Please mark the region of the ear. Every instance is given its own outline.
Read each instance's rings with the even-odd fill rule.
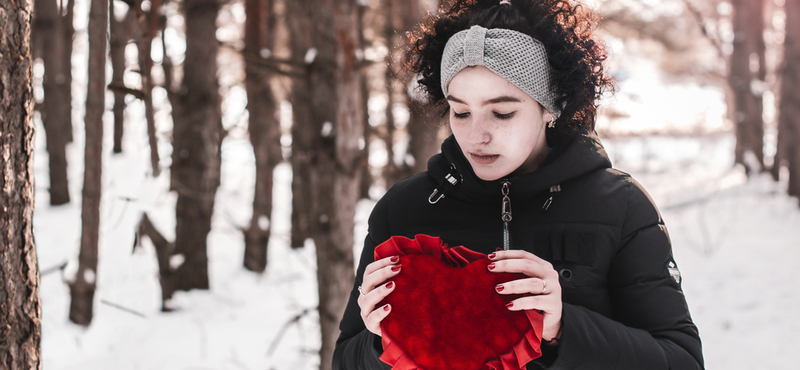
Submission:
[[[553,122],[555,119],[553,115],[546,109],[543,108],[542,118],[543,122],[548,123]]]

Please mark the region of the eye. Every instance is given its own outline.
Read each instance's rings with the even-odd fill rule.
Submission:
[[[499,119],[504,120],[510,119],[513,118],[516,112],[502,113],[497,112],[493,112],[494,116]]]
[[[462,118],[466,118],[471,114],[468,112],[459,113],[454,111],[453,111],[453,114],[455,118],[464,119]]]

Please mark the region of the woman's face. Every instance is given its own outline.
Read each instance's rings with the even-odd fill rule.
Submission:
[[[451,80],[447,99],[450,105],[450,125],[455,138],[476,174],[482,180],[491,181],[505,177],[512,173],[519,174],[534,172],[545,158],[548,152],[545,136],[545,124],[553,119],[552,115],[531,97],[511,83],[482,66],[464,68]]]

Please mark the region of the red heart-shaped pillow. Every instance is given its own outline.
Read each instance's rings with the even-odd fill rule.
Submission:
[[[491,369],[524,369],[525,364],[541,355],[542,315],[535,311],[509,311],[505,305],[521,295],[500,295],[494,290],[497,284],[525,277],[520,274],[492,273],[486,268],[490,262],[485,254],[472,251],[462,246],[447,248],[440,238],[417,234],[414,239],[398,236],[393,237],[375,248],[375,259],[400,255],[401,272],[393,279],[397,288],[382,302],[391,304],[392,311],[381,323],[382,341],[384,352],[380,359],[397,370],[424,369],[428,370],[451,369],[468,370]]]

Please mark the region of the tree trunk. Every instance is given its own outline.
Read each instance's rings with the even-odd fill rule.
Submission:
[[[435,110],[417,98],[418,92],[414,91],[417,85],[415,80],[416,76],[407,73],[401,76],[406,102],[410,115],[407,130],[410,137],[408,152],[414,159],[414,164],[407,169],[406,176],[418,173],[427,170],[427,163],[429,158],[439,152],[440,143],[439,132],[441,127],[442,117],[436,114]],[[436,9],[424,9],[418,1],[412,1],[405,5],[400,7],[400,17],[403,32],[411,31],[423,16],[426,11],[432,11]]]
[[[147,124],[147,130],[150,149],[150,159],[153,176],[156,177],[160,174],[160,169],[159,165],[160,159],[157,142],[152,94],[153,87],[152,74],[153,61],[151,56],[152,46],[152,42],[157,33],[160,28],[161,4],[161,0],[152,0],[150,3],[150,10],[142,18],[140,25],[142,32],[141,37],[138,43],[139,64],[142,81],[142,89],[144,93],[145,116]],[[187,27],[187,40],[193,36],[188,34],[188,24]],[[143,10],[139,7],[139,11],[144,15]],[[137,3],[138,7],[143,3]],[[167,59],[166,54],[162,58]],[[217,28],[214,23],[214,30]]]
[[[280,143],[280,124],[277,114],[277,105],[270,85],[271,75],[266,69],[257,65],[258,59],[268,56],[273,48],[275,33],[275,18],[272,0],[245,0],[246,21],[245,30],[245,50],[246,88],[248,101],[249,121],[248,129],[255,156],[256,176],[252,215],[249,227],[244,230],[245,243],[244,266],[251,271],[263,272],[267,265],[267,251],[271,227],[273,171],[282,158]]]
[[[69,38],[69,43],[65,42],[64,28],[72,26],[65,24],[72,21],[71,12],[68,13],[69,17],[61,15],[61,10],[56,1],[36,0],[35,38],[45,67],[43,86],[45,98],[40,111],[46,136],[46,143],[49,160],[49,170],[50,184],[49,188],[51,205],[59,205],[69,203],[70,198],[67,173],[66,144],[71,141],[71,93],[69,87],[71,83],[71,63],[64,63],[65,59],[64,54],[71,56],[71,34]]]
[[[359,199],[370,199],[370,189],[374,182],[371,170],[368,163],[370,142],[375,133],[369,123],[369,108],[368,110],[370,96],[369,77],[367,72],[360,75],[360,83],[362,106],[362,117],[363,135],[365,147],[364,155],[365,165],[360,180]],[[360,2],[358,12],[358,27],[361,31],[359,33],[359,44],[361,49],[365,50],[369,47],[369,43],[366,39],[364,34],[365,26],[365,15],[369,5]]]
[[[310,225],[313,221],[311,213],[310,198],[312,194],[312,185],[309,181],[311,162],[315,156],[314,137],[315,139],[314,127],[320,126],[321,122],[314,123],[314,118],[312,114],[313,107],[311,95],[314,88],[311,84],[311,80],[308,76],[317,57],[318,51],[312,48],[312,17],[313,3],[306,1],[289,1],[285,2],[290,39],[290,48],[294,60],[301,64],[307,77],[293,81],[291,88],[290,101],[292,105],[293,124],[291,129],[292,139],[291,161],[293,174],[292,185],[291,244],[292,249],[303,247],[306,239],[311,238]]]
[[[333,0],[323,1],[301,0],[291,6],[300,12],[295,12],[289,17],[294,27],[303,22],[294,18],[302,16],[303,8],[312,21],[310,44],[306,44],[305,50],[314,50],[317,54],[312,60],[306,51],[296,57],[304,56],[309,68],[306,78],[295,82],[303,89],[309,87],[310,121],[295,121],[305,137],[292,141],[302,145],[296,153],[302,154],[309,165],[308,173],[294,173],[301,182],[312,186],[309,219],[310,232],[316,246],[319,301],[319,312],[322,341],[320,356],[320,369],[330,369],[334,346],[339,334],[338,322],[343,313],[354,279],[353,237],[355,206],[358,199],[362,154],[359,144],[363,129],[359,69],[361,61],[355,56],[359,45],[358,8],[356,0]],[[295,41],[293,50],[302,52],[301,39]]]
[[[443,118],[434,111],[430,106],[412,96],[412,92],[406,90],[406,96],[410,117],[407,129],[410,136],[408,151],[414,159],[414,164],[409,169],[409,175],[418,173],[427,170],[427,165],[428,159],[439,152],[440,143],[439,134]]]
[[[162,311],[170,311],[169,300],[174,292],[174,270],[170,264],[170,259],[174,250],[174,243],[170,243],[157,229],[152,223],[146,213],[144,212],[137,227],[137,243],[134,247],[138,247],[142,239],[146,237],[150,239],[154,246],[156,253],[159,270],[159,277],[162,294]]]
[[[24,369],[41,369],[41,305],[39,295],[39,272],[33,234],[34,191],[33,182],[33,162],[34,142],[32,69],[31,52],[31,24],[32,2],[19,0],[0,0],[0,77],[0,149],[0,167],[2,171],[0,178],[0,251],[0,345],[0,367],[11,370]]]
[[[763,105],[762,101],[765,70],[764,55],[765,45],[763,37],[764,25],[764,5],[762,0],[732,0],[734,10],[733,23],[734,33],[733,52],[730,58],[730,68],[728,82],[734,94],[734,111],[733,118],[737,140],[735,151],[735,163],[743,164],[749,174],[753,171],[760,172],[763,168],[763,136],[764,132],[762,115]],[[755,156],[756,161],[745,160],[748,152]]]
[[[401,173],[401,168],[395,161],[395,155],[394,148],[396,128],[394,116],[395,96],[395,85],[397,78],[394,61],[396,54],[398,43],[395,36],[398,31],[397,23],[396,8],[410,5],[408,4],[399,4],[394,0],[388,0],[383,2],[383,14],[385,18],[384,27],[384,39],[389,50],[385,59],[384,68],[385,66],[384,81],[386,89],[386,105],[384,113],[384,130],[381,135],[384,142],[387,157],[387,161],[382,172],[387,188],[391,187],[395,182],[404,177]]]
[[[786,14],[786,36],[784,42],[784,58],[783,69],[781,74],[782,86],[780,97],[779,114],[779,126],[787,131],[778,133],[787,137],[787,148],[786,153],[790,171],[788,193],[794,196],[800,196],[800,67],[797,62],[800,58],[800,0],[786,0],[784,9]]]
[[[100,216],[102,156],[103,122],[106,89],[105,78],[106,55],[107,49],[106,42],[109,0],[91,0],[88,31],[89,39],[88,85],[86,101],[85,128],[86,136],[84,182],[82,194],[81,239],[78,270],[74,279],[70,284],[71,298],[69,317],[72,322],[86,326],[91,323],[93,316],[93,301],[96,285]]]
[[[110,49],[109,53],[113,72],[112,76],[111,85],[124,86],[125,60],[125,48],[130,37],[130,24],[132,20],[132,11],[129,9],[122,20],[117,20],[114,11],[113,4],[110,8]],[[124,112],[126,105],[125,100],[127,93],[115,90],[113,111],[114,119],[113,146],[113,153],[122,153],[122,141],[124,130]]]
[[[175,253],[183,256],[183,262],[175,271],[175,290],[209,289],[207,247],[207,237],[210,232],[215,193],[220,184],[221,144],[224,133],[222,129],[220,98],[218,90],[216,57],[218,48],[216,20],[220,2],[214,0],[186,0],[184,4],[186,29],[186,50],[182,83],[176,104],[173,108],[174,131],[171,176],[171,189],[177,192]]]

